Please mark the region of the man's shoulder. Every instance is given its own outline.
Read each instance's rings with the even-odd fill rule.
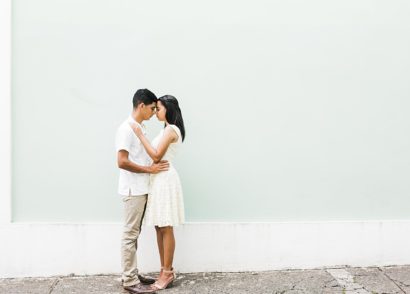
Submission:
[[[128,119],[124,121],[119,125],[119,127],[117,129],[117,133],[119,132],[123,133],[127,133],[132,134],[132,130],[129,124],[129,120]]]
[[[128,120],[125,120],[118,128],[116,134],[116,141],[119,145],[120,142],[124,142],[124,140],[131,142],[134,140],[136,136],[134,134],[128,122]]]

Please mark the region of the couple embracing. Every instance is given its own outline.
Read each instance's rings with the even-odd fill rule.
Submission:
[[[119,184],[119,194],[123,197],[124,211],[124,224],[121,249],[122,265],[122,280],[124,289],[132,293],[151,293],[171,286],[175,276],[172,264],[175,248],[175,241],[173,227],[184,223],[184,207],[182,190],[178,174],[172,165],[172,161],[185,137],[184,123],[177,99],[169,94],[158,98],[149,89],[138,89],[133,98],[133,110],[131,116],[121,124],[117,131],[116,140],[117,162],[120,169]],[[142,223],[155,227],[161,267],[159,278],[144,277],[138,274],[136,250]],[[143,121],[150,119],[155,113],[158,120],[164,122],[164,127],[156,138],[151,142],[147,139]]]

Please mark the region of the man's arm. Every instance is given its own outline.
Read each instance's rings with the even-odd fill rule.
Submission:
[[[117,163],[119,168],[132,172],[137,173],[150,173],[154,174],[159,172],[168,170],[170,164],[166,161],[161,161],[157,163],[155,163],[150,166],[144,166],[138,165],[130,161],[128,157],[129,156],[129,152],[125,150],[120,150],[119,152],[118,150]]]

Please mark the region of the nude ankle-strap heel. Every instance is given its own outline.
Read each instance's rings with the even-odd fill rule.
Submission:
[[[173,274],[171,275],[172,277],[171,282],[169,282],[165,288],[169,288],[173,286],[173,283],[176,279],[176,275],[174,270],[173,269],[173,268],[170,270],[169,271],[164,269],[163,272],[163,273],[168,274]]]
[[[167,270],[163,269],[162,270],[163,273],[169,275],[169,277],[164,281],[161,284],[159,280],[157,280],[151,287],[151,289],[156,291],[161,290],[172,287],[173,285],[174,280],[176,279],[176,275],[173,269],[173,267],[171,270]]]

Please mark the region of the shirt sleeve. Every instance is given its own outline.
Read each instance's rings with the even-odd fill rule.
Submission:
[[[128,130],[124,128],[120,128],[117,132],[116,137],[116,152],[123,150],[130,152],[131,148],[131,142],[132,144],[131,138],[132,140],[132,134]]]

